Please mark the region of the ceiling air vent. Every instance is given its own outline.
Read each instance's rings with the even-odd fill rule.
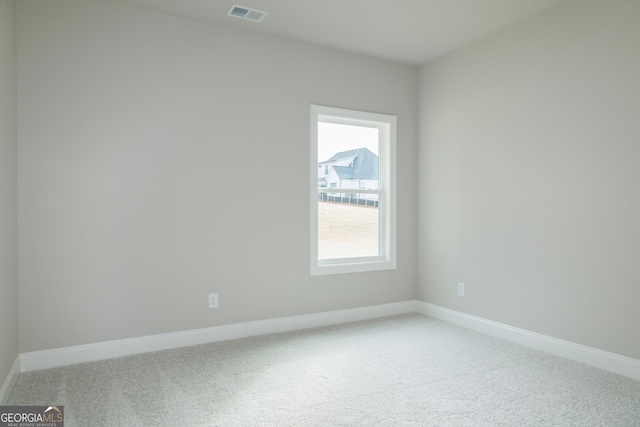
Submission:
[[[265,18],[268,13],[266,12],[238,5],[233,5],[227,13],[228,16],[230,16],[248,20],[255,22],[261,22]]]

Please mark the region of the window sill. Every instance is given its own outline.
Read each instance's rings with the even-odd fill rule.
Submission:
[[[321,263],[314,263],[311,267],[311,276],[342,274],[356,273],[376,271],[392,270],[396,269],[396,265],[395,260],[350,261],[346,262],[343,260],[336,260],[337,262],[326,261]]]

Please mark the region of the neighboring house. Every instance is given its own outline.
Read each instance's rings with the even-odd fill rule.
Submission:
[[[318,184],[320,188],[341,189],[355,190],[360,189],[378,189],[379,165],[379,160],[378,156],[366,148],[361,148],[337,153],[329,159],[323,162],[318,163]],[[341,196],[352,199],[359,199],[376,198],[377,195],[340,192]],[[338,192],[330,194],[334,195]]]

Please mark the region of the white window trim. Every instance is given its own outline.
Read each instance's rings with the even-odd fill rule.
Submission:
[[[396,116],[315,105],[311,105],[310,135],[311,145],[310,189],[311,209],[311,219],[310,223],[311,241],[310,259],[312,276],[387,270],[396,269],[396,143],[397,121]],[[379,190],[369,190],[380,194],[379,211],[381,216],[380,229],[381,255],[376,257],[344,258],[325,260],[318,260],[318,184],[317,180],[318,152],[318,121],[340,124],[355,125],[359,122],[365,126],[375,126],[379,128],[384,139],[379,151],[380,169]]]

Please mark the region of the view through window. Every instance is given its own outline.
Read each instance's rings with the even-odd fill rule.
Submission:
[[[319,122],[318,127],[318,176],[318,259],[333,259],[351,257],[380,256],[379,215],[379,193],[364,193],[359,190],[377,190],[379,178],[379,132],[378,128]]]

